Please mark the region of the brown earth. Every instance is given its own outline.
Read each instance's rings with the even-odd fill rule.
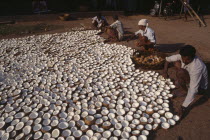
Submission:
[[[134,32],[138,30],[137,23],[139,19],[146,18],[149,20],[149,26],[155,30],[159,49],[163,52],[167,52],[169,55],[177,52],[180,47],[186,44],[193,45],[197,49],[198,55],[206,62],[208,69],[208,73],[210,70],[210,45],[210,26],[205,27],[199,27],[197,22],[193,21],[190,17],[187,22],[177,16],[178,17],[172,17],[166,21],[162,18],[156,17],[152,17],[144,15],[135,15],[131,16],[120,16],[120,20],[123,22],[126,33],[126,36],[129,36],[130,32]],[[202,96],[201,95],[197,95],[195,102],[192,106],[192,108],[187,116],[176,125],[168,130],[160,129],[150,135],[148,139],[155,140],[210,140],[210,101]],[[81,27],[90,28],[91,24],[91,18],[81,18],[73,19],[69,21],[62,21],[58,19],[58,15],[32,15],[30,16],[1,17],[0,16],[0,21],[11,20],[15,20],[16,24],[10,26],[27,25],[36,25],[42,23],[50,25],[60,25],[60,28],[56,28],[52,30],[42,31],[20,35],[12,34],[4,36],[0,36],[0,39],[7,38],[20,37],[28,35],[37,34],[42,34],[62,32],[70,31],[74,27]],[[184,98],[177,98],[172,100],[173,108],[176,110],[183,102]],[[118,44],[123,44],[132,47],[134,46],[134,41],[123,41]],[[175,77],[175,73],[173,68],[169,68],[169,74],[171,78]],[[210,25],[210,14],[205,17],[205,22]],[[109,15],[107,18],[109,23],[112,23],[112,19]],[[102,34],[103,37],[107,37],[106,35]]]

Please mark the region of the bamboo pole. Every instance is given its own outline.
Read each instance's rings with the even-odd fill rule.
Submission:
[[[191,16],[191,18],[192,16],[195,21],[195,19],[193,15],[194,13],[195,16],[200,22],[204,27],[206,27],[205,23],[204,23],[193,9],[188,3],[183,1],[184,0],[180,0],[185,7],[186,7],[188,12]],[[192,12],[192,13],[191,14],[191,12]]]

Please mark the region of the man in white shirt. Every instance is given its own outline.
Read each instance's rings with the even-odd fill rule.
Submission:
[[[116,15],[112,18],[116,21],[110,25],[110,27],[116,30],[118,35],[118,40],[121,41],[122,41],[124,35],[124,31],[122,22],[120,21],[119,20],[117,15]]]
[[[123,25],[121,21],[120,22],[117,15],[116,15],[114,16],[113,17],[114,23],[111,24],[109,28],[107,33],[110,39],[112,38],[113,39],[117,39],[115,40],[122,41],[123,40],[124,32]]]
[[[153,45],[153,47],[156,43],[156,39],[154,30],[149,27],[148,26],[148,20],[146,19],[141,19],[138,23],[139,28],[140,30],[136,32],[135,31],[135,35],[140,37],[141,38],[142,36],[146,36],[147,37],[149,41],[143,41],[139,42],[138,46],[151,45]]]
[[[208,75],[206,66],[201,60],[201,59],[196,56],[196,51],[194,47],[190,45],[186,45],[185,47],[181,48],[180,53],[176,55],[173,55],[169,57],[166,57],[166,61],[164,69],[164,77],[167,77],[167,72],[168,66],[170,62],[175,62],[176,69],[177,75],[177,80],[183,91],[186,91],[187,95],[182,105],[182,112],[192,103],[195,97],[195,96],[199,91],[200,90],[207,90],[208,84]]]
[[[92,18],[92,23],[95,28],[101,29],[106,26],[108,25],[107,21],[105,17],[100,14],[102,13],[98,13],[98,15]]]

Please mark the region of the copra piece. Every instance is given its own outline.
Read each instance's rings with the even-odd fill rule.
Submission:
[[[132,62],[131,57],[133,53],[132,49],[123,45],[111,44],[105,44],[103,38],[97,35],[100,31],[94,30],[74,29],[73,31],[62,33],[39,35],[35,35],[21,38],[3,39],[0,42],[1,49],[0,50],[0,122],[0,139],[4,140],[17,138],[20,139],[24,137],[27,139],[45,139],[74,140],[75,138],[84,140],[93,139],[129,139],[133,140],[138,139],[146,140],[150,130],[155,130],[159,127],[167,129],[174,125],[179,121],[179,117],[171,113],[169,107],[169,99],[173,96],[169,90],[175,88],[174,84],[169,79],[165,79],[155,71],[144,71],[136,70]]]

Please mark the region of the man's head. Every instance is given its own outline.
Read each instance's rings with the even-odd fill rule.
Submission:
[[[182,58],[183,63],[187,65],[187,64],[191,63],[194,59],[195,58],[196,50],[193,46],[189,45],[187,45],[183,47],[180,49],[180,54]]]
[[[114,15],[113,18],[113,20],[116,20],[114,21],[118,20],[118,16],[116,15]]]
[[[101,19],[101,13],[98,13],[97,16],[98,19]]]
[[[148,20],[146,19],[141,19],[138,23],[139,29],[145,31],[145,30],[148,25]]]

